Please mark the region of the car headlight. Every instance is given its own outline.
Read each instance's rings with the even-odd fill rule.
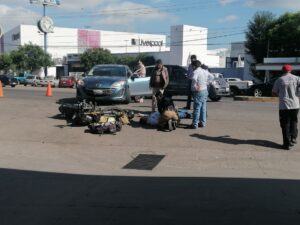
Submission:
[[[82,80],[78,80],[77,84],[78,82],[78,85],[83,86],[85,85],[85,82]]]
[[[126,81],[118,81],[114,83],[113,83],[111,87],[114,88],[119,88],[125,85]]]

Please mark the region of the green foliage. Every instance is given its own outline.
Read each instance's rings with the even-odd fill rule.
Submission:
[[[4,54],[0,55],[0,70],[4,70],[5,72],[9,70],[11,68],[12,64],[12,60],[9,54]]]
[[[36,45],[30,44],[25,44],[24,46],[20,46],[17,50],[12,51],[10,54],[12,61],[12,62],[18,70],[23,71],[28,70],[32,72],[33,71],[42,68],[40,67],[52,66],[53,64],[52,60],[50,55],[44,52],[44,50],[40,47]]]
[[[155,61],[154,57],[146,55],[147,54],[140,54],[136,57],[129,55],[115,56],[111,54],[109,50],[104,49],[100,48],[95,48],[93,49],[88,49],[82,54],[81,59],[81,63],[84,67],[86,71],[90,70],[92,67],[98,64],[118,64],[127,65],[134,71],[136,68],[139,60],[141,60],[146,66],[149,65],[154,65]]]
[[[131,68],[132,71],[134,71],[137,69],[138,61],[141,60],[145,66],[154,65],[155,63],[155,58],[146,54],[140,54],[135,57],[126,55],[122,56],[120,56],[116,57],[116,63],[120,64],[127,65]]]
[[[104,49],[100,48],[95,48],[93,49],[88,49],[82,54],[81,59],[81,64],[84,66],[85,70],[89,70],[94,66],[98,64],[110,64],[115,63],[115,59],[112,55],[109,50]]]
[[[267,56],[268,48],[268,43],[270,36],[270,29],[275,26],[275,21],[276,21],[275,17],[272,13],[263,11],[261,12],[257,12],[254,16],[253,20],[249,22],[248,26],[248,30],[246,33],[246,41],[245,45],[248,50],[248,54],[249,53],[253,56],[257,63],[259,63],[263,62],[263,58]]]
[[[145,66],[155,65],[155,58],[152,56],[150,56],[146,54],[141,54],[137,56],[137,61],[140,60],[142,61]]]
[[[115,57],[115,61],[117,64],[128,65],[131,69],[135,68],[137,63],[137,59],[136,58],[132,56],[124,55],[125,56],[121,56]]]
[[[246,47],[251,55],[255,58],[256,62],[259,63],[263,62],[263,58],[268,57],[295,57],[299,56],[300,48],[300,12],[292,13],[286,13],[281,16],[277,19],[271,12],[259,12],[254,15],[253,20],[249,22],[248,26],[248,30],[246,33]]]
[[[295,57],[299,56],[300,48],[300,12],[295,13],[286,13],[279,17],[277,21],[275,26],[270,30],[270,55],[278,57]]]

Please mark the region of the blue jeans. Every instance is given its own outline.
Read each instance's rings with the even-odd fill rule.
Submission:
[[[193,118],[193,126],[197,128],[200,121],[204,127],[206,124],[206,118],[207,112],[206,114],[207,109],[207,105],[208,91],[206,90],[198,92],[193,92],[194,105]]]

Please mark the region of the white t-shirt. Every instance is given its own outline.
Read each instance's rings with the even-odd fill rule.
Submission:
[[[207,86],[214,78],[212,74],[208,71],[203,69],[199,67],[194,71],[192,79],[192,83],[191,90],[194,91],[202,91],[207,90]]]

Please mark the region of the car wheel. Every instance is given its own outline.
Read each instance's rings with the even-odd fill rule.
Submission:
[[[258,88],[257,88],[255,89],[254,90],[253,95],[256,97],[262,97],[263,93],[262,95],[262,90]]]
[[[221,97],[210,97],[211,100],[215,102],[220,101]]]
[[[83,100],[83,97],[81,95],[79,90],[77,88],[76,93],[76,99],[80,101],[81,100]]]
[[[27,85],[28,84],[24,84],[25,88]]]
[[[12,89],[13,88],[17,85],[11,85]]]
[[[239,94],[239,92],[238,88],[234,87],[233,87],[231,88],[230,89],[230,94],[231,96],[235,96]]]
[[[129,89],[127,89],[126,94],[126,98],[124,102],[124,104],[129,104],[131,100],[130,92]]]

